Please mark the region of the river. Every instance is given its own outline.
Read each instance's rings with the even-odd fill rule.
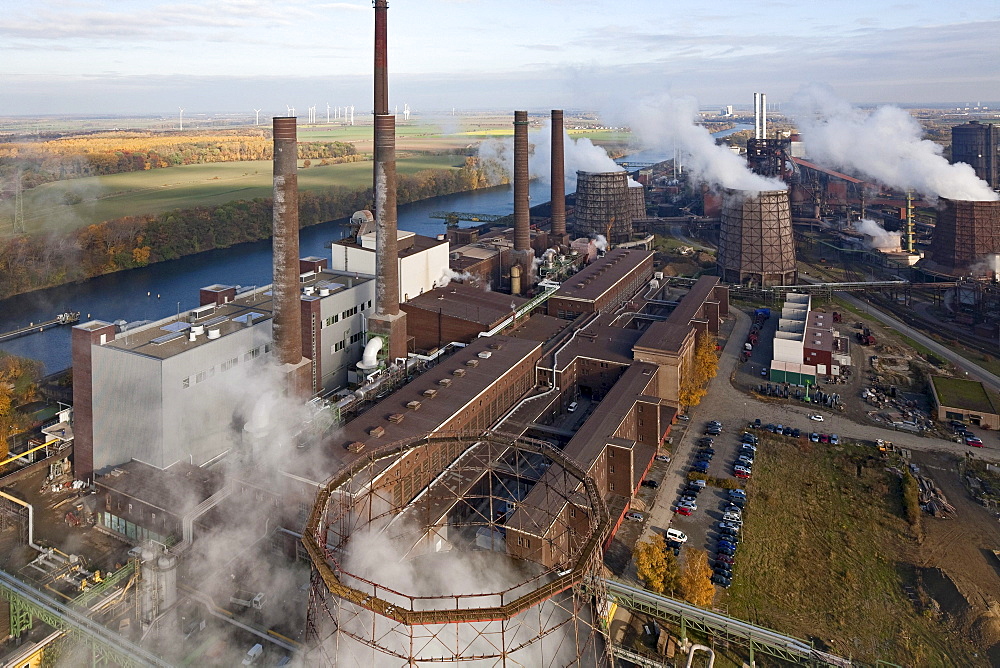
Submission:
[[[199,288],[216,283],[244,285],[263,285],[272,281],[271,240],[265,240],[207,252],[145,267],[106,275],[80,282],[32,292],[0,301],[0,332],[9,331],[33,322],[43,322],[64,311],[80,311],[82,319],[119,320],[156,320],[198,306]],[[441,210],[493,214],[513,214],[512,186],[450,195],[400,206],[398,215],[400,228],[429,236],[445,232],[446,226],[443,220],[429,218],[430,213]],[[63,326],[5,342],[0,347],[3,351],[41,361],[47,374],[69,367],[71,363],[70,338],[71,327]],[[303,228],[300,235],[300,255],[329,257],[330,250],[325,245],[345,234],[344,219]],[[529,188],[532,205],[549,201],[549,184],[534,180]],[[477,223],[462,222],[469,227]]]
[[[270,239],[203,253],[138,269],[118,272],[80,282],[37,291],[0,301],[0,332],[9,331],[33,322],[44,322],[65,311],[80,311],[82,320],[126,321],[155,320],[198,306],[199,288],[216,283],[250,286],[268,284],[272,279],[272,257]],[[513,213],[512,186],[455,194],[399,206],[399,227],[431,237],[446,231],[444,220],[428,218],[430,213],[440,210],[504,215]],[[41,361],[47,374],[66,368],[71,364],[70,337],[71,327],[64,326],[1,343],[0,350]],[[300,235],[300,255],[328,257],[330,252],[326,244],[345,235],[344,219],[303,228]],[[548,183],[535,180],[530,185],[531,205],[550,201]],[[656,162],[673,158],[660,151],[644,151],[627,157],[631,161]],[[720,137],[752,126],[739,126],[716,134]],[[477,224],[463,220],[462,225],[472,226]]]

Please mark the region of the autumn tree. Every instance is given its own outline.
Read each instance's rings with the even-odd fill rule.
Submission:
[[[715,589],[711,579],[713,573],[709,564],[707,552],[700,550],[693,550],[686,553],[680,576],[680,589],[685,600],[700,607],[708,607],[714,599]]]
[[[640,543],[636,546],[634,557],[639,578],[643,581],[646,588],[660,594],[674,594],[679,587],[679,573],[677,561],[672,551],[668,550],[663,542],[655,538]]]
[[[706,394],[708,382],[718,374],[718,356],[716,352],[715,337],[703,332],[697,332],[693,356],[687,360],[684,366],[679,395],[679,403],[686,407],[696,406]]]

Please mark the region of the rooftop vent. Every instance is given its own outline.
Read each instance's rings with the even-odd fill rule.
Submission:
[[[483,351],[477,354],[480,359],[488,359],[492,356],[492,352],[488,351]]]
[[[419,410],[422,402],[414,400],[406,403],[406,408],[414,411]]]
[[[222,332],[218,329],[213,329],[209,330],[208,329],[207,338],[211,340],[220,338]]]
[[[446,388],[450,386],[452,382],[451,379],[443,378],[445,379],[441,379],[436,383],[440,386]]]
[[[378,426],[369,430],[369,435],[376,438],[379,438],[385,434],[385,430],[383,426]]]
[[[390,423],[398,424],[402,422],[405,418],[405,414],[399,413],[395,413],[389,415],[387,419]]]
[[[422,394],[425,397],[429,398],[433,398],[438,394],[438,390],[430,388],[423,391]]]
[[[360,441],[355,441],[350,443],[346,446],[348,451],[354,453],[358,453],[362,452],[365,448],[365,443]]]
[[[479,359],[470,359],[465,362],[465,366],[473,368],[478,367],[479,363]]]
[[[452,373],[452,375],[458,377],[462,377],[466,375],[466,371],[464,369],[458,368],[460,369],[455,369]]]
[[[501,350],[503,346],[502,345],[501,343],[492,343],[489,345],[489,349],[497,351]]]

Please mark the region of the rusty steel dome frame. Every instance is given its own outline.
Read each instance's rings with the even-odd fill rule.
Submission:
[[[319,627],[327,626],[340,644],[339,633],[371,649],[418,665],[423,662],[497,660],[492,665],[521,665],[513,655],[566,626],[578,662],[565,665],[607,665],[608,644],[603,636],[601,613],[593,604],[607,600],[592,584],[601,580],[603,545],[611,528],[607,507],[594,481],[580,465],[546,441],[489,432],[482,434],[429,434],[392,443],[360,456],[324,484],[317,496],[302,541],[312,565],[308,633],[324,655],[330,648]],[[571,544],[560,563],[548,565],[527,558],[542,569],[499,592],[423,596],[404,593],[346,570],[343,560],[353,533],[393,523],[399,515],[433,507],[419,530],[425,538],[444,525],[452,527],[488,527],[491,532],[504,525],[491,513],[477,521],[454,523],[451,512],[459,503],[478,496],[473,492],[476,476],[511,476],[510,454],[514,454],[514,468],[521,467],[520,452],[540,456],[545,463],[534,485],[541,486],[542,503],[530,508],[531,493],[516,503],[520,512],[531,508],[533,527],[542,529],[541,542]],[[457,455],[425,489],[413,490],[413,499],[391,494],[378,481],[400,481],[404,457],[435,446]],[[467,635],[483,638],[492,651],[483,651],[481,642],[471,655],[463,655],[463,643],[439,640],[438,634],[459,637],[461,625]],[[558,521],[571,499],[573,507],[583,510],[587,531],[577,532]],[[363,634],[341,622],[341,615],[355,620],[362,611],[372,612],[371,633]],[[516,621],[538,607],[538,625],[527,636],[519,631],[528,625]],[[462,471],[468,472],[467,485],[449,488],[442,478],[460,479]],[[415,656],[430,647],[451,652],[450,656]],[[544,621],[541,606],[549,601],[559,609]],[[565,662],[564,645],[557,655]],[[490,485],[490,502],[497,500]],[[466,641],[464,649],[470,650],[474,643]],[[579,664],[585,653],[591,659]],[[499,630],[489,623],[501,623]]]

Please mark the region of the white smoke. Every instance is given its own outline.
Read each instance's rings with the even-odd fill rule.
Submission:
[[[606,238],[604,235],[598,234],[594,239],[594,244],[598,251],[606,251],[608,247],[608,243]]]
[[[828,88],[814,85],[804,88],[796,97],[793,107],[807,153],[812,159],[837,169],[850,170],[894,188],[915,190],[927,197],[943,197],[960,200],[995,201],[999,197],[988,184],[977,177],[972,167],[963,163],[950,164],[942,155],[942,146],[922,138],[923,132],[918,122],[904,110],[897,107],[883,106],[870,113],[859,109],[839,98]]]
[[[475,282],[476,276],[468,272],[458,272],[446,266],[442,271],[442,275],[435,281],[434,286],[436,288],[446,287],[451,281],[468,282]]]
[[[734,153],[726,146],[717,144],[707,129],[694,123],[698,113],[698,102],[692,97],[677,98],[665,94],[660,96],[643,99],[623,113],[640,143],[647,148],[664,152],[671,152],[676,148],[686,155],[685,165],[697,180],[712,185],[732,189],[758,192],[787,189],[786,184],[778,179],[763,177],[750,171],[744,159]]]
[[[871,237],[871,241],[865,243],[868,247],[876,249],[891,250],[898,250],[900,247],[901,232],[888,232],[880,225],[876,221],[869,219],[861,219],[855,225],[855,229],[860,233]]]
[[[969,275],[976,277],[984,276],[993,277],[1000,276],[1000,254],[991,254],[986,256],[978,262],[969,267]]]
[[[599,173],[625,171],[608,154],[606,150],[585,137],[574,139],[564,129],[565,178],[566,191],[570,193],[576,191],[577,171],[594,172]],[[484,140],[479,147],[477,155],[489,182],[494,183],[510,182],[513,172],[513,137]],[[545,182],[551,182],[551,122],[547,120],[542,129],[529,132],[529,174],[531,178],[537,178]]]

